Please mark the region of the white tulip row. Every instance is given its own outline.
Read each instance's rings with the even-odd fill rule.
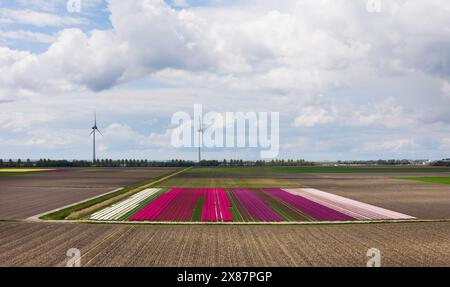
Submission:
[[[146,189],[118,203],[106,208],[99,211],[91,215],[90,219],[95,220],[118,220],[125,215],[134,209],[139,206],[139,204],[151,196],[155,194],[161,190],[160,188],[149,188],[151,189]]]

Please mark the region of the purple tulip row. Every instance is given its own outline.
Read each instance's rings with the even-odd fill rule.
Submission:
[[[245,189],[236,189],[232,191],[232,192],[236,200],[245,208],[248,213],[255,221],[276,222],[283,221],[283,218],[274,211],[259,197],[257,195],[253,190]]]
[[[348,215],[333,209],[310,200],[301,196],[291,194],[281,189],[265,189],[262,191],[277,197],[286,203],[295,208],[307,216],[311,217],[316,220],[323,221],[348,221],[355,220],[354,218]]]

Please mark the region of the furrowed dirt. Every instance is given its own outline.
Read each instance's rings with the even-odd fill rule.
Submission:
[[[14,223],[0,222],[0,266],[65,266],[68,259],[66,253],[69,248],[80,248],[82,266],[315,266],[365,266],[368,259],[365,254],[369,248],[378,248],[381,252],[382,266],[450,266],[450,223],[417,223],[354,225],[294,226],[149,226],[55,223]]]

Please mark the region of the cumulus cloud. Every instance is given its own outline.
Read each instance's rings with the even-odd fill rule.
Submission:
[[[31,73],[37,70],[49,70],[63,78],[60,82],[66,81],[77,87],[86,87],[96,91],[109,88],[125,81],[137,79],[168,68],[179,70],[210,73],[222,77],[236,76],[232,84],[253,86],[279,91],[293,90],[312,91],[348,85],[352,75],[363,69],[408,69],[415,68],[434,75],[445,77],[448,73],[448,36],[430,37],[432,31],[444,31],[450,12],[445,1],[437,0],[427,2],[412,0],[405,2],[395,14],[382,15],[383,21],[373,18],[358,1],[340,1],[333,5],[319,1],[289,1],[279,9],[270,1],[261,9],[237,11],[237,6],[175,10],[162,1],[133,0],[129,1],[108,0],[113,31],[93,31],[87,34],[77,29],[64,30],[44,55],[31,55],[36,58],[36,64],[21,70],[22,74]],[[428,17],[425,11],[436,11],[436,17],[419,27],[411,21],[411,13],[417,19]],[[63,20],[47,20],[37,17],[36,24],[57,23]]]
[[[313,127],[317,125],[326,124],[333,122],[335,118],[332,112],[329,111],[323,108],[317,107],[307,107],[302,110],[302,111],[300,115],[295,119],[294,126],[299,127]]]
[[[415,139],[396,139],[392,140],[386,140],[370,142],[367,142],[363,144],[362,149],[366,150],[367,151],[373,151],[382,152],[387,150],[390,151],[399,151],[407,149],[408,150],[414,149],[418,147],[419,145],[413,140]]]
[[[82,18],[56,14],[56,7],[64,3],[54,0],[42,9],[31,10],[43,1],[33,0],[34,6],[21,9],[2,9],[1,23],[21,23],[39,27],[59,27],[59,33],[47,35],[33,31],[4,29],[1,37],[6,40],[26,38],[51,44],[45,52],[35,53],[0,46],[0,104],[11,110],[0,116],[0,127],[25,132],[32,142],[37,143],[47,140],[28,133],[31,129],[50,122],[61,113],[73,115],[76,119],[66,120],[72,124],[86,114],[78,115],[79,111],[95,105],[110,117],[102,145],[105,151],[133,149],[164,148],[170,136],[167,132],[139,133],[127,118],[145,119],[149,111],[167,119],[174,111],[190,109],[194,103],[202,103],[210,109],[218,111],[280,111],[283,125],[281,139],[286,149],[298,150],[304,142],[318,150],[341,152],[358,135],[365,134],[354,151],[369,152],[376,147],[387,150],[421,150],[440,143],[423,144],[415,138],[415,129],[419,129],[432,136],[442,136],[431,132],[434,128],[445,129],[450,121],[448,114],[450,59],[450,5],[446,0],[382,0],[382,13],[368,13],[365,1],[338,0],[322,1],[305,0],[225,2],[207,7],[190,8],[185,1],[176,1],[177,10],[163,1],[145,0],[107,0],[112,28],[100,30],[80,29]],[[137,90],[130,88],[136,81],[164,83],[166,87]],[[290,135],[315,129],[315,134],[305,134],[301,140]],[[31,104],[40,111],[27,118],[33,110],[25,107]],[[323,139],[324,135],[335,136],[344,135],[337,140]],[[391,133],[400,131],[403,135],[393,139]],[[159,119],[159,128],[163,131],[164,120]],[[124,121],[113,120],[119,114]]]
[[[105,147],[104,150],[109,149],[112,147],[116,150],[121,149],[128,149],[132,148],[137,149],[166,148],[170,148],[170,130],[167,130],[163,133],[150,132],[148,135],[143,134],[135,130],[131,127],[129,125],[117,123],[112,123],[105,128],[102,132],[105,139],[99,138],[101,144]]]
[[[59,26],[78,25],[82,24],[86,24],[86,20],[80,18],[67,16],[63,17],[52,13],[42,12],[27,9],[23,10],[19,9],[12,9],[2,8],[0,11],[0,22],[8,24],[27,24],[32,25],[38,27]]]
[[[446,81],[446,82],[443,83],[442,87],[443,97],[446,99],[450,99],[450,83]]]
[[[55,38],[53,35],[50,35],[45,33],[33,32],[25,30],[21,30],[7,31],[0,30],[0,41],[7,42],[13,40],[13,41],[20,40],[30,42],[50,43],[54,42]]]

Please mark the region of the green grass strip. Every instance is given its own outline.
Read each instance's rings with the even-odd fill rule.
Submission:
[[[413,177],[411,178],[400,178],[398,179],[406,180],[424,182],[428,183],[445,184],[450,184],[450,177]]]
[[[199,197],[194,210],[192,221],[197,222],[203,221],[202,220],[202,212],[203,210],[204,196],[202,195]]]
[[[0,176],[14,176],[28,174],[33,173],[37,173],[35,172],[0,172]]]

